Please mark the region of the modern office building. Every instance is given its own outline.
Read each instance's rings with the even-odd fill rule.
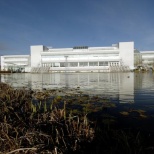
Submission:
[[[32,72],[66,72],[64,71],[71,72],[106,72],[123,71],[127,71],[132,70],[134,69],[136,65],[140,64],[142,59],[140,58],[145,57],[143,52],[142,57],[139,51],[134,48],[134,42],[120,42],[117,44],[113,44],[112,46],[106,47],[94,47],[82,46],[78,46],[71,48],[51,48],[40,45],[31,46],[30,49],[30,55],[17,55],[5,56],[1,56],[1,68],[2,70],[6,70],[10,69],[15,71]]]
[[[20,72],[24,71],[22,72],[28,71],[29,73],[30,69],[30,56],[28,55],[9,55],[5,56],[1,56],[1,68],[2,72],[4,70],[21,71]]]
[[[143,65],[147,65],[153,67],[154,67],[154,51],[140,51],[142,58],[142,63]]]

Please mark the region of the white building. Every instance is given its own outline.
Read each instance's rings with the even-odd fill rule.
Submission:
[[[72,72],[82,72],[86,71],[93,72],[102,72],[123,71],[127,71],[133,69],[134,69],[136,61],[140,61],[139,57],[141,57],[137,55],[140,55],[138,51],[134,49],[134,42],[120,42],[117,44],[113,44],[112,46],[108,47],[94,47],[80,46],[72,48],[49,48],[42,45],[31,46],[30,49],[30,55],[19,55],[5,56],[1,56],[1,69],[4,70],[12,69],[16,70],[18,69],[23,70],[26,72],[40,72],[44,71],[57,72],[71,71]]]
[[[154,51],[141,51],[140,54],[141,52],[142,60],[142,64],[148,66],[146,65],[154,67]]]
[[[20,71],[29,71],[30,65],[30,56],[28,55],[8,55],[6,56],[1,56],[1,70],[5,70]]]

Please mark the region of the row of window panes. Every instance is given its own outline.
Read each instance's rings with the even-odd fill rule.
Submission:
[[[119,64],[119,62],[110,62],[109,65],[112,66],[118,66]]]
[[[88,62],[78,62],[80,63],[76,62],[61,62],[59,63],[55,63],[47,64],[43,64],[43,66],[59,67],[79,67],[94,66],[110,66],[108,65],[113,66],[118,66],[119,64],[119,62],[89,62],[89,64],[88,66]]]

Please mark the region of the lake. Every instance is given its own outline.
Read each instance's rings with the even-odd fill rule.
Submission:
[[[108,96],[120,103],[127,103],[131,102],[138,103],[145,103],[145,104],[154,102],[154,75],[152,72],[144,73],[138,73],[128,72],[126,73],[54,73],[46,74],[48,73],[40,74],[19,73],[5,74],[1,74],[0,76],[1,82],[3,82],[7,83],[16,88],[29,87],[27,88],[36,89],[44,89],[69,88],[75,88],[80,87],[81,90],[89,94],[94,94]]]
[[[152,72],[142,73],[127,72],[125,73],[53,73],[35,74],[23,73],[3,74],[2,73],[0,77],[1,81],[7,83],[16,88],[22,88],[24,87],[34,89],[32,90],[39,89],[49,89],[68,88],[66,89],[73,88],[78,88],[85,93],[91,95],[95,95],[108,97],[111,101],[116,104],[116,108],[111,108],[107,114],[110,114],[115,117],[123,117],[118,120],[123,127],[135,127],[148,128],[150,130],[154,130],[154,122],[153,124],[154,116],[154,75]],[[141,115],[142,117],[138,116]]]
[[[108,152],[115,149],[121,150],[123,148],[124,153],[131,153],[130,151],[134,151],[132,153],[147,153],[153,153],[154,137],[154,73],[150,72],[142,73],[127,72],[123,73],[50,73],[38,74],[20,73],[4,74],[0,74],[0,81],[8,84],[17,89],[23,88],[37,90],[44,90],[44,92],[48,92],[44,89],[64,89],[61,91],[82,92],[83,95],[77,95],[66,96],[60,97],[61,101],[58,105],[63,108],[64,104],[64,101],[66,101],[66,112],[75,115],[76,113],[85,115],[86,112],[88,119],[93,121],[92,126],[96,128],[96,123],[98,127],[98,135],[96,132],[96,146],[95,144],[91,147],[98,150],[96,151],[104,151],[99,153],[104,153],[106,150],[108,154],[112,152]],[[32,103],[37,105],[38,101],[33,95],[32,99]],[[52,98],[50,96],[49,99],[56,98],[55,94]],[[44,102],[47,103],[47,99],[42,103],[44,107]],[[50,99],[50,103],[52,102]]]

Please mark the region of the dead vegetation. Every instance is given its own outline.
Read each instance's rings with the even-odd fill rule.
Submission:
[[[46,105],[43,105],[44,110],[39,110],[39,108],[34,105],[31,101],[32,99],[32,95],[33,91],[22,89],[16,90],[5,84],[1,83],[0,86],[0,153],[12,154],[23,153],[51,153],[55,154],[60,153],[70,153],[82,151],[84,146],[92,141],[94,137],[94,130],[91,126],[85,114],[82,118],[78,115],[73,115],[70,113],[66,113],[66,101],[63,102],[63,108],[59,108],[55,105],[48,109]]]

